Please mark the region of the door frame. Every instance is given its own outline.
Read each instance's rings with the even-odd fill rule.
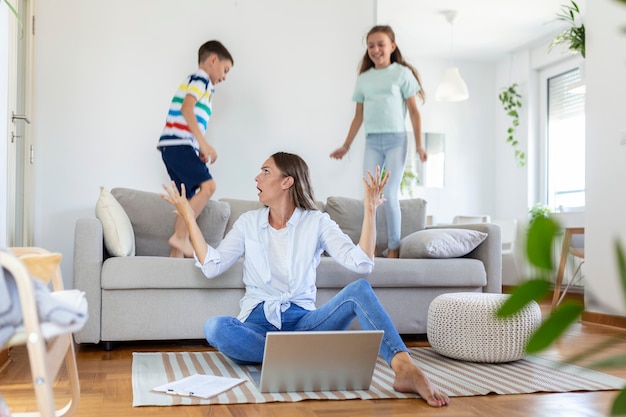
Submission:
[[[34,136],[34,46],[35,0],[11,0],[12,4],[19,12],[22,25],[11,13],[8,20],[8,80],[7,93],[8,97],[7,118],[7,139],[6,230],[6,246],[33,246],[34,236],[34,153],[35,149]],[[16,144],[18,140],[23,140],[23,187],[18,189],[17,184],[18,154]],[[23,212],[19,220],[16,214],[17,198],[23,198]],[[26,115],[31,123],[13,120],[13,113]],[[19,41],[23,42],[23,64],[19,64],[18,45]],[[17,130],[16,122],[22,124],[20,131],[22,138],[12,139]],[[20,72],[23,85],[23,96],[19,98],[20,90],[17,86]],[[19,236],[16,226],[17,220],[21,222]]]

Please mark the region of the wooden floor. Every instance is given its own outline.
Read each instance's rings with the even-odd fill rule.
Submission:
[[[452,398],[452,404],[442,409],[429,408],[420,399],[324,401],[308,401],[296,403],[280,403],[220,406],[132,407],[131,364],[133,351],[181,351],[210,350],[209,346],[202,341],[186,341],[181,343],[163,342],[151,342],[122,344],[109,353],[96,346],[77,345],[77,353],[82,395],[76,416],[170,416],[241,416],[252,417],[261,416],[286,417],[375,416],[427,416],[450,417],[504,416],[508,417],[525,416],[575,417],[606,416],[618,391],[517,395],[494,395]],[[30,382],[27,354],[24,348],[15,348],[10,351],[10,362],[0,370],[0,392],[13,413],[36,410]],[[578,323],[557,344],[543,355],[556,360],[564,360],[583,349],[615,335],[620,336],[618,342],[603,357],[626,351],[626,336],[623,329],[592,324]],[[57,399],[68,398],[67,386],[62,382],[57,382]],[[601,371],[626,379],[626,369],[602,369]],[[408,346],[425,346],[426,342],[413,338],[406,338]]]

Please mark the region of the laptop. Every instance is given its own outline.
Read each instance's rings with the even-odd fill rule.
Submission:
[[[281,392],[344,390],[367,390],[370,386],[384,331],[345,330],[341,331],[270,332],[267,333],[262,366],[261,371],[251,371],[250,375],[262,393]]]

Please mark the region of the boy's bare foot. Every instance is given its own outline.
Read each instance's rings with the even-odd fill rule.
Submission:
[[[399,258],[399,249],[388,249],[387,252],[387,258]]]
[[[193,247],[188,236],[184,239],[179,238],[175,235],[172,235],[168,241],[171,247],[170,257],[177,257],[181,258],[186,257],[192,258],[194,252]]]
[[[395,372],[395,378],[393,387],[397,392],[414,393],[419,394],[430,406],[437,407],[445,406],[449,404],[450,400],[448,396],[433,386],[421,369],[414,364],[407,352],[401,352],[392,359],[392,367]],[[405,360],[401,355],[407,357],[410,363]]]

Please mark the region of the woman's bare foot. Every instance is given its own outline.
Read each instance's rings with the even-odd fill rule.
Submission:
[[[395,378],[393,387],[397,392],[412,393],[417,393],[426,401],[428,405],[435,407],[447,406],[450,402],[449,397],[444,393],[440,391],[432,385],[421,369],[415,365],[407,352],[400,352],[394,356],[391,362],[391,366],[395,373]]]
[[[177,258],[187,257],[192,258],[194,252],[193,247],[188,236],[184,239],[179,238],[175,235],[172,235],[168,241],[171,247],[170,257],[179,257]]]

